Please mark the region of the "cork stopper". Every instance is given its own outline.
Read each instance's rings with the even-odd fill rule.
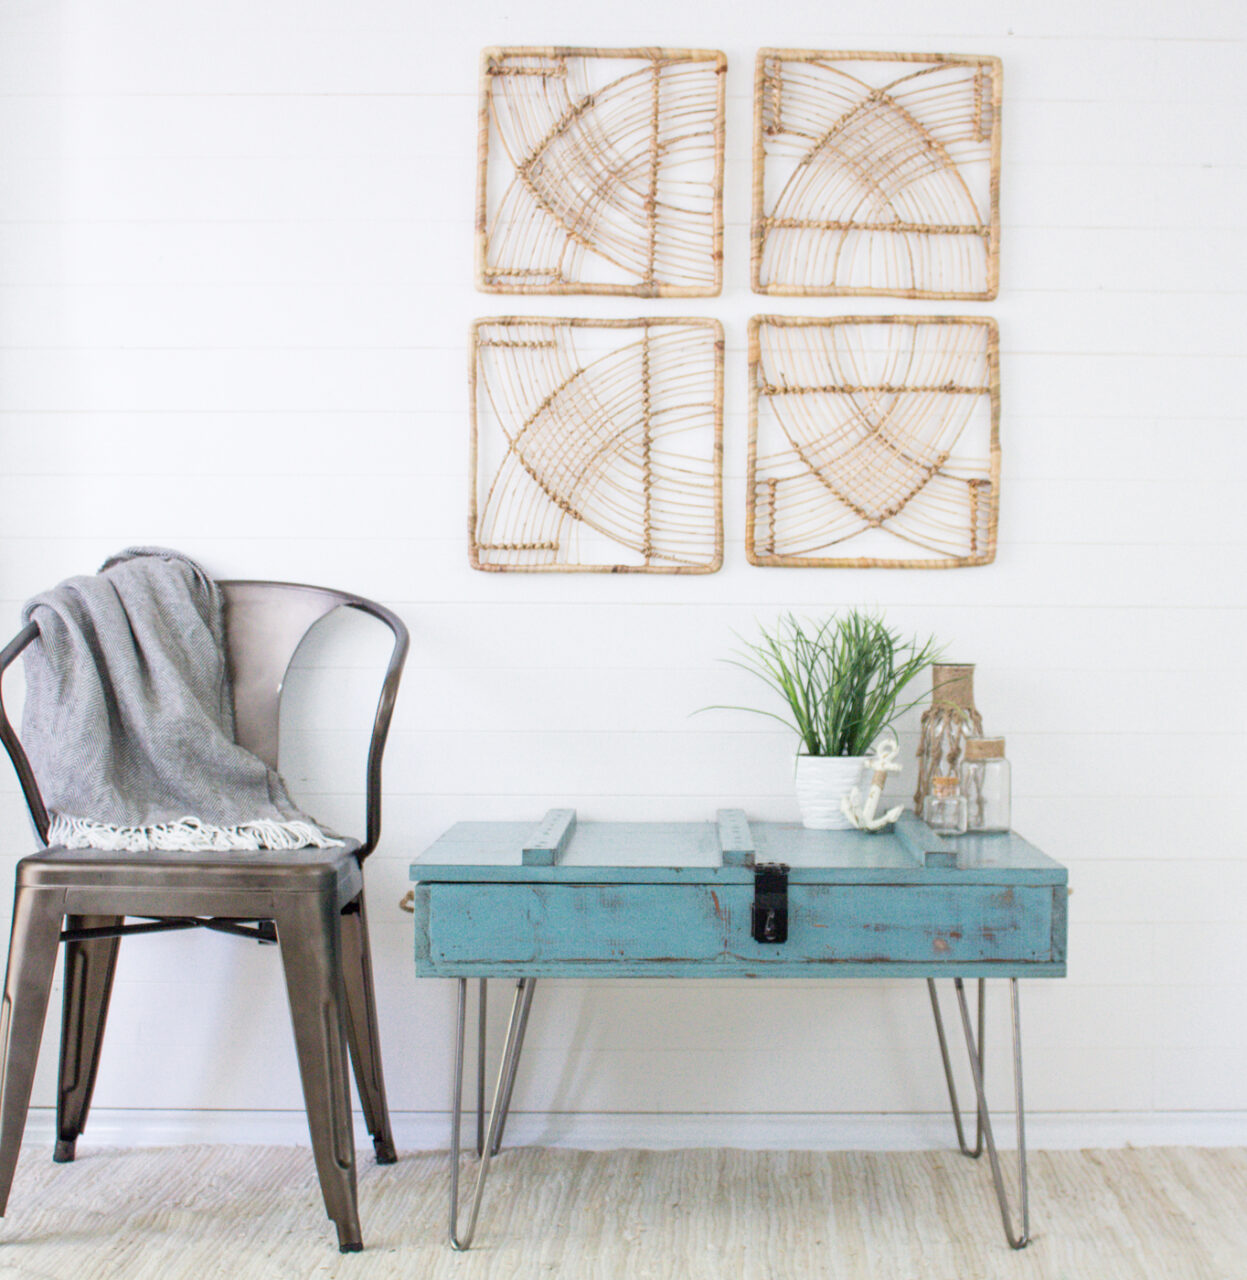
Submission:
[[[1003,759],[1005,755],[1005,741],[1003,737],[989,738],[983,737],[965,739],[963,759],[967,762],[980,761],[991,759]]]
[[[932,794],[937,798],[946,798],[955,797],[958,793],[958,778],[954,776],[941,776],[932,778]]]
[[[973,684],[974,664],[941,664],[932,665],[932,700],[934,704],[946,703],[965,708],[974,707]]]

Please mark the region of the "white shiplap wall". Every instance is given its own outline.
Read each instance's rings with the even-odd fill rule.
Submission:
[[[222,576],[286,577],[349,587],[393,603],[410,622],[415,644],[389,755],[385,843],[368,868],[390,1098],[400,1114],[444,1111],[449,1091],[451,984],[412,980],[408,920],[397,911],[409,857],[460,817],[525,817],[568,803],[588,817],[702,818],[727,802],[763,818],[793,815],[787,740],[742,716],[689,716],[700,705],[751,699],[745,677],[718,663],[739,631],[781,610],[878,603],[903,628],[934,632],[978,668],[979,705],[1015,763],[1015,825],[1072,868],[1070,979],[1025,990],[1029,1105],[1038,1113],[1075,1113],[1074,1141],[1104,1112],[1131,1112],[1118,1136],[1142,1140],[1178,1113],[1214,1113],[1200,1132],[1215,1141],[1247,1106],[1247,880],[1244,507],[1244,63],[1247,11],[1237,3],[894,0],[886,6],[558,0],[440,5],[392,0],[0,1],[0,599],[11,630],[23,598],[135,541],[181,546]],[[722,298],[646,303],[649,313],[717,316],[727,327],[727,566],[705,579],[480,575],[466,566],[466,335],[471,318],[516,309],[471,287],[477,55],[485,43],[706,46],[728,52],[727,271]],[[751,312],[893,311],[890,300],[764,300],[747,292],[752,55],[759,45],[998,53],[1005,65],[1002,292],[996,304],[910,305],[997,316],[1002,338],[1004,487],[997,564],[965,572],[756,570],[743,561],[745,323]],[[943,1088],[921,989],[887,982],[550,985],[538,997],[517,1108],[575,1114],[563,1133],[638,1134],[594,1113],[728,1113],[709,1133],[741,1141],[757,1113],[938,1112]],[[178,1111],[181,1136],[208,1134],[212,1112],[299,1111],[298,1085],[275,955],[208,935],[140,940],[125,945],[95,1108]],[[344,625],[301,657],[285,742],[290,780],[329,821],[356,819],[362,771],[341,764],[363,742],[378,643]],[[0,805],[6,866],[31,844],[15,787],[6,775]],[[593,315],[636,313],[625,299],[529,299],[522,311]],[[52,1102],[52,1017],[36,1102]]]

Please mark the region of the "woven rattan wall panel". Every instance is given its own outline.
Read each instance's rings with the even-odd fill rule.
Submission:
[[[708,573],[721,567],[723,543],[721,504],[723,337],[718,321],[698,319],[558,319],[534,317],[479,320],[473,327],[471,561],[475,568],[498,571]]]
[[[998,342],[996,326],[991,319],[968,317],[838,317],[834,319],[755,316],[750,324],[750,405],[746,545],[751,563],[773,566],[943,568],[989,563],[995,556],[1000,464]]]
[[[478,147],[477,266],[479,287],[492,293],[627,294],[644,297],[715,295],[721,288],[725,56],[715,51],[662,49],[496,48],[484,51]]]
[[[998,283],[1001,70],[999,59],[986,56],[863,53],[765,49],[758,54],[755,82],[754,190],[751,266],[754,291],[776,295],[884,295],[915,298],[987,300],[996,297]]]

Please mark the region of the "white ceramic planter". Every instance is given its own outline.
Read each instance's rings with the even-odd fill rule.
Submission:
[[[851,825],[842,812],[841,801],[858,783],[868,757],[821,757],[798,755],[796,759],[796,794],[805,827],[811,829],[848,829]]]

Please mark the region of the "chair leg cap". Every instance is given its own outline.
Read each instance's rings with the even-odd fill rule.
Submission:
[[[340,1253],[354,1253],[363,1251],[363,1246],[362,1242],[340,1243],[339,1248]]]
[[[54,1147],[53,1159],[54,1163],[68,1163],[74,1161],[76,1152],[76,1140],[64,1140],[58,1139]]]
[[[374,1139],[375,1163],[379,1165],[390,1165],[397,1163],[397,1152],[391,1139]]]

